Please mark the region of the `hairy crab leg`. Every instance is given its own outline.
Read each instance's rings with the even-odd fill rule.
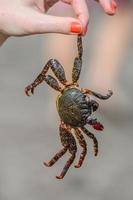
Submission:
[[[54,59],[50,59],[47,64],[48,64],[49,68],[51,68],[51,69],[59,81],[64,85],[66,84],[67,80],[66,79],[65,72],[63,67],[59,62],[58,60]]]
[[[81,129],[87,136],[93,140],[94,146],[94,155],[97,156],[98,152],[98,142],[96,138],[93,133],[92,133],[85,128],[86,127],[81,127]]]
[[[78,57],[81,59],[82,59],[83,51],[82,38],[81,34],[80,36],[79,34],[77,40],[78,53]]]
[[[100,99],[105,100],[109,99],[113,94],[114,93],[110,90],[108,90],[108,94],[107,95],[103,95],[95,92],[88,89],[81,89],[81,93],[82,92],[85,94],[89,94],[94,96]]]
[[[67,147],[65,147],[56,154],[55,155],[48,163],[44,162],[43,164],[48,167],[50,167],[54,165],[66,152],[67,151]]]
[[[67,129],[64,124],[64,123],[61,122],[61,124],[59,128],[60,136],[60,138],[62,145],[65,147],[56,154],[55,155],[48,163],[44,162],[44,165],[48,167],[53,166],[51,165],[55,164],[55,161],[56,163],[59,159],[60,158],[65,154],[68,148],[68,143],[67,139],[68,141],[67,134],[68,130]]]
[[[69,168],[73,162],[75,158],[75,153],[76,152],[72,153],[71,157],[69,159],[66,163],[66,164],[61,173],[60,176],[56,176],[57,179],[63,179],[67,172]]]
[[[56,154],[55,155],[48,163],[44,162],[44,165],[48,167],[50,167],[56,163],[59,159],[60,158],[65,154],[68,149],[69,151],[71,155],[71,156],[67,162],[66,163],[66,164],[61,173],[60,176],[56,176],[57,179],[63,179],[69,168],[73,162],[74,161],[77,150],[76,142],[75,139],[70,131],[70,128],[66,127],[66,126],[62,121],[59,128],[60,134],[61,143],[65,147]]]
[[[38,85],[44,81],[50,86],[54,89],[60,92],[62,91],[62,89],[59,85],[58,81],[53,77],[51,75],[47,75],[43,76],[44,75],[39,75],[35,81],[31,84],[29,85],[25,88],[25,92],[27,96],[30,96],[29,93],[30,90],[32,94],[34,94],[34,90]]]
[[[79,161],[77,165],[75,165],[75,168],[80,168],[82,165],[84,160],[87,153],[87,145],[83,135],[81,133],[80,129],[73,129],[75,130],[75,134],[80,146],[83,148],[82,152],[81,153]]]
[[[74,60],[74,64],[72,72],[72,81],[75,85],[76,84],[80,76],[80,74],[82,66],[82,56],[83,52],[82,41],[82,36],[78,35],[77,42],[78,51],[78,55]]]
[[[76,142],[75,139],[70,130],[71,130],[70,128],[66,127],[66,125],[62,122],[60,126],[60,132],[62,144],[68,147],[69,153],[70,151],[71,156],[67,162],[66,163],[60,175],[55,177],[58,179],[63,179],[67,172],[69,168],[73,162],[75,158],[77,150]]]
[[[29,96],[29,92],[30,90],[32,94],[34,92],[34,88],[36,87],[44,81],[45,81],[53,88],[59,91],[61,91],[61,88],[56,80],[56,79],[49,75],[47,77],[46,74],[48,71],[50,67],[51,69],[59,81],[64,85],[68,82],[67,81],[66,79],[64,70],[60,63],[55,59],[50,59],[46,64],[41,72],[34,81],[34,82],[25,88],[25,91],[28,96]]]

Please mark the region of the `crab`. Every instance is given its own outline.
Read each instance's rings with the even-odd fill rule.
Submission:
[[[78,142],[82,149],[78,163],[75,166],[75,168],[80,168],[82,165],[84,160],[87,153],[87,144],[83,135],[82,132],[89,137],[93,141],[94,149],[94,155],[97,156],[98,154],[98,142],[94,134],[89,131],[85,126],[87,124],[93,127],[95,130],[102,131],[104,127],[97,119],[92,117],[92,113],[98,109],[99,105],[96,100],[96,98],[103,100],[108,100],[112,95],[113,93],[110,89],[107,94],[103,95],[88,89],[79,88],[78,80],[79,80],[81,70],[82,66],[82,56],[83,52],[82,41],[82,37],[78,34],[77,41],[78,54],[76,58],[75,56],[74,63],[72,73],[72,82],[68,82],[65,75],[65,72],[61,64],[55,59],[50,59],[44,67],[41,72],[34,81],[34,82],[27,86],[25,90],[26,95],[30,96],[30,93],[34,94],[34,89],[40,84],[44,81],[50,86],[54,89],[60,93],[57,98],[56,103],[57,108],[60,119],[60,123],[59,130],[61,143],[63,147],[59,152],[54,155],[52,159],[48,162],[44,162],[44,166],[50,167],[54,165],[68,150],[70,154],[70,157],[66,163],[60,175],[55,177],[58,179],[63,179],[67,172],[69,168],[72,164],[76,156],[77,148],[75,137],[76,137]],[[51,69],[58,81],[51,75],[47,75],[48,69]],[[64,86],[60,86],[59,81],[62,85]]]

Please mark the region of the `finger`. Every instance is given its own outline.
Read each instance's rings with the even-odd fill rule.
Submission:
[[[116,0],[99,0],[99,2],[103,8],[106,13],[110,15],[114,15],[116,13],[117,5],[115,1]]]
[[[84,35],[87,31],[89,19],[89,13],[87,5],[86,0],[72,0],[72,6],[76,14],[76,15],[81,22],[83,27],[83,33]]]
[[[28,21],[24,23],[25,27],[26,30],[27,28],[27,34],[47,33],[56,33],[69,34],[73,34],[73,33],[77,34],[81,34],[82,32],[82,26],[79,20],[75,18],[69,17],[60,17],[48,15],[41,13],[35,10],[34,11],[32,10],[28,15]],[[32,15],[31,13],[32,11]]]

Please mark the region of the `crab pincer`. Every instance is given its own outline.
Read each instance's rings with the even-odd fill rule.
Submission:
[[[92,126],[95,130],[102,131],[103,131],[104,127],[100,122],[95,123],[97,124],[92,125]]]
[[[30,85],[26,87],[25,90],[25,94],[28,96],[30,96],[29,92],[32,92],[30,93],[34,94],[34,87],[33,87]]]

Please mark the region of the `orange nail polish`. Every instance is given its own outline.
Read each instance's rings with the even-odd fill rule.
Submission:
[[[76,22],[72,22],[71,27],[71,28],[70,32],[75,33],[82,33],[82,28],[80,24],[81,23]]]

